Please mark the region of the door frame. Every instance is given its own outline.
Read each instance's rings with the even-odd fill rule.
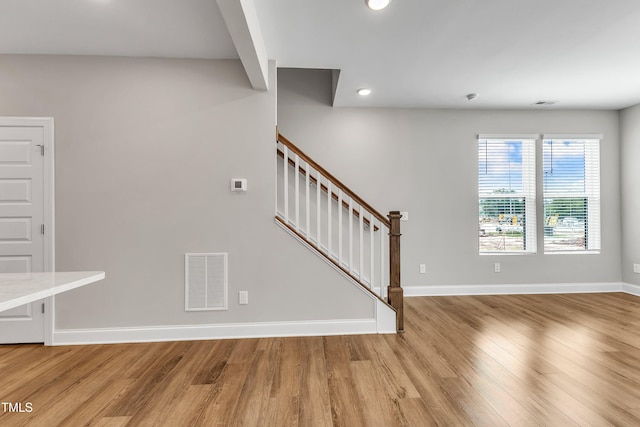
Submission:
[[[41,127],[43,131],[44,157],[43,162],[43,219],[45,232],[44,237],[44,272],[55,272],[55,157],[54,119],[50,117],[0,117],[0,127]],[[55,320],[55,297],[44,298],[45,309],[44,324],[44,345],[53,345],[53,335]]]

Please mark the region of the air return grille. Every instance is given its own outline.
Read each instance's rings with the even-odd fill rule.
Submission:
[[[227,310],[227,253],[187,253],[185,256],[185,311]]]

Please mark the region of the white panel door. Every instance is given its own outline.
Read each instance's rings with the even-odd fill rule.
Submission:
[[[44,237],[42,227],[44,223],[44,163],[43,159],[44,127],[0,126],[0,273],[24,273],[44,271]],[[38,301],[0,313],[0,343],[13,343],[44,342],[44,301]]]

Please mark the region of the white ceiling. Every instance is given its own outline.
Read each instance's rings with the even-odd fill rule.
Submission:
[[[215,0],[0,0],[0,53],[142,56],[178,58],[210,58],[229,59],[238,57]]]
[[[277,61],[279,67],[341,69],[335,106],[482,108],[533,108],[533,103],[542,100],[558,101],[557,105],[534,108],[581,108],[618,109],[640,103],[640,0],[394,0],[387,9],[377,12],[366,9],[363,0],[253,0],[268,56]],[[215,0],[3,0],[0,4],[0,53],[109,55],[228,59],[239,58]],[[358,97],[355,90],[361,87],[370,87],[374,92],[367,98]],[[480,96],[475,101],[467,101],[464,95],[476,91]]]

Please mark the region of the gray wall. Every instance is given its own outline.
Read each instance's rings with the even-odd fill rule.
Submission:
[[[275,143],[273,139],[276,113],[275,89],[262,93],[252,90],[239,61],[174,60],[134,58],[0,55],[0,116],[42,116],[55,118],[56,156],[56,270],[105,270],[108,279],[59,296],[55,305],[58,329],[77,328],[365,318],[373,317],[373,302],[274,224]],[[192,313],[184,311],[184,252],[229,252],[229,311]],[[249,191],[245,194],[230,193],[229,180],[236,177],[248,178]],[[249,290],[250,305],[241,306],[237,304],[237,290]],[[275,66],[271,66],[272,81],[275,85]]]
[[[640,180],[640,126],[640,105],[623,110],[621,114],[621,134],[622,138],[621,157],[622,181],[622,219],[621,223],[623,232],[622,237],[622,277],[625,282],[640,285],[640,275],[633,273],[633,264],[640,264],[640,194],[638,187]]]
[[[398,210],[409,212],[409,220],[402,223],[402,286],[562,283],[620,281],[621,232],[620,227],[620,170],[618,113],[614,111],[506,110],[375,109],[369,108],[330,108],[330,76],[328,71],[279,70],[278,123],[279,131],[381,211]],[[478,133],[506,134],[541,133],[603,133],[601,151],[602,250],[599,255],[544,255],[540,244],[536,255],[478,256],[477,205],[477,158],[476,137]],[[502,273],[493,273],[494,261],[502,264]],[[427,274],[419,274],[419,263],[427,264]]]

